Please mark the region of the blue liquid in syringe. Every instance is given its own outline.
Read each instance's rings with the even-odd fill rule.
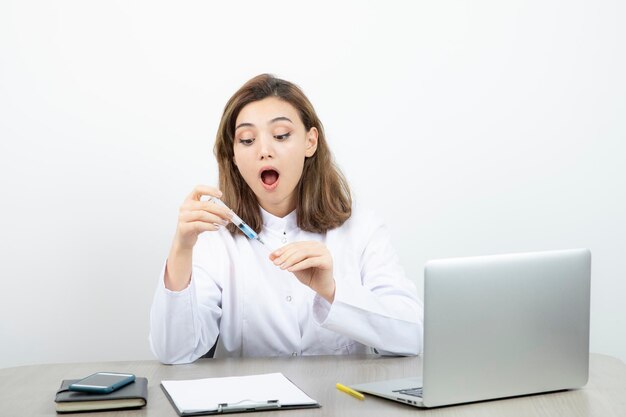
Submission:
[[[232,215],[231,222],[237,226],[249,239],[258,241],[265,246],[265,243],[250,226],[249,226],[231,210]],[[210,200],[216,203],[228,208],[221,200],[215,197],[211,197]]]
[[[249,238],[252,239],[257,239],[257,234],[245,223],[243,222],[236,226]]]
[[[248,238],[252,240],[256,240],[265,245],[265,243],[258,235],[254,230],[239,218],[237,218],[237,223],[234,223]]]

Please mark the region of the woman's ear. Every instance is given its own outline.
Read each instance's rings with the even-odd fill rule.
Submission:
[[[306,142],[307,141],[305,153],[306,158],[307,157],[312,157],[315,153],[317,148],[318,142],[318,130],[314,127],[313,127],[307,132],[306,136],[307,136]]]

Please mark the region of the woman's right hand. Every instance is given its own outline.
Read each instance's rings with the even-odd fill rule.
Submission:
[[[232,216],[232,212],[225,206],[211,201],[201,201],[202,196],[207,196],[219,198],[223,195],[220,190],[210,186],[198,185],[186,199],[180,208],[176,233],[167,261],[164,280],[166,288],[173,291],[181,291],[189,285],[192,268],[192,251],[200,233],[208,231],[216,231],[221,227],[227,225]]]
[[[179,210],[178,223],[175,238],[175,245],[181,250],[191,250],[197,241],[199,234],[208,231],[217,231],[221,227],[226,226],[231,218],[232,213],[226,206],[209,201],[201,201],[202,196],[221,198],[222,192],[216,188],[204,185],[197,185],[185,200]]]

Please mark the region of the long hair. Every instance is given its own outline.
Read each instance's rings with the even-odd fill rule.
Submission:
[[[298,110],[299,115],[307,131],[314,127],[318,130],[318,144],[314,155],[305,159],[302,175],[296,188],[297,200],[297,224],[302,230],[318,233],[324,233],[343,224],[351,216],[352,204],[351,194],[347,181],[336,165],[326,141],[322,124],[310,102],[298,86],[269,74],[261,74],[248,81],[230,98],[225,107],[217,133],[214,150],[219,169],[219,186],[223,194],[223,201],[252,228],[259,234],[262,227],[262,219],[257,198],[243,178],[234,162],[234,137],[236,120],[240,111],[248,104],[269,97],[276,97],[289,103]],[[232,234],[238,229],[231,223],[227,227]]]

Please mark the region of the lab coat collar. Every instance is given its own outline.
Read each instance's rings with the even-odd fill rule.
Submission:
[[[295,210],[283,217],[278,217],[266,211],[261,207],[260,208],[261,214],[264,227],[277,232],[281,233],[285,233],[297,228],[297,214]]]

